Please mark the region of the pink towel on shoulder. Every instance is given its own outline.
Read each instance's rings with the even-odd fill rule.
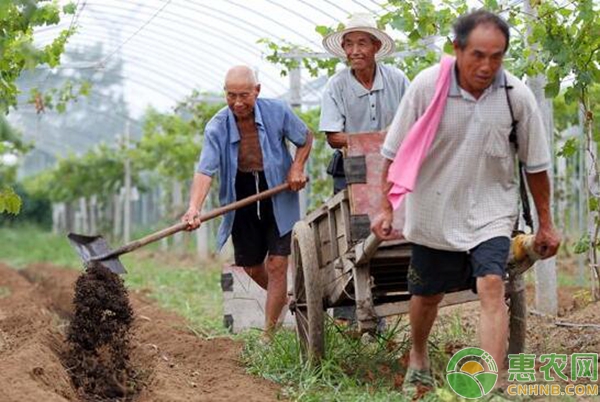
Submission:
[[[399,207],[405,194],[413,191],[420,168],[432,144],[444,111],[451,81],[451,69],[454,64],[454,57],[443,56],[440,63],[440,71],[437,79],[435,92],[432,100],[425,112],[414,124],[403,141],[388,171],[388,179],[393,185],[388,195],[388,199],[395,210]]]

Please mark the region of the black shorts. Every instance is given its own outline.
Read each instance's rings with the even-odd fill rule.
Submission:
[[[504,278],[509,254],[510,242],[509,237],[495,237],[480,244],[467,252],[456,252],[439,250],[416,244],[412,244],[412,252],[411,261],[407,277],[408,281],[408,289],[411,294],[427,296],[471,288],[475,291],[476,278],[488,275],[497,275]]]
[[[236,210],[232,231],[232,239],[234,248],[235,262],[236,266],[247,267],[263,263],[267,254],[281,256],[286,256],[290,254],[291,232],[280,237],[275,219],[271,199],[266,199]],[[264,172],[249,173],[237,171],[235,184],[237,201],[268,189]]]

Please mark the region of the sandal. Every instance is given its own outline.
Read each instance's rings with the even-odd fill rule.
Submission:
[[[419,398],[427,392],[435,387],[435,383],[430,369],[415,369],[408,367],[402,387],[402,390],[406,397],[412,400]]]

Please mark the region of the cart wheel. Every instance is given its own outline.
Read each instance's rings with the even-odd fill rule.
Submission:
[[[509,276],[508,289],[509,321],[509,333],[508,354],[516,354],[524,352],[527,326],[526,324],[527,316],[526,293],[525,283],[522,275]]]
[[[323,290],[315,243],[312,230],[307,223],[300,221],[294,225],[292,240],[292,253],[293,297],[292,304],[295,317],[298,336],[303,354],[312,360],[317,362],[324,356],[324,319]]]

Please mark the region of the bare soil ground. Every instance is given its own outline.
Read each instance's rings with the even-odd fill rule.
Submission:
[[[228,338],[203,339],[197,336],[182,318],[159,308],[140,293],[129,293],[129,299],[134,318],[127,344],[129,359],[125,378],[115,378],[115,384],[120,386],[124,396],[102,398],[85,391],[86,381],[73,381],[74,373],[81,357],[73,358],[68,340],[70,324],[74,319],[75,310],[73,305],[75,284],[81,273],[45,264],[33,265],[20,272],[0,264],[0,401],[50,401],[230,401],[259,402],[280,400],[279,389],[275,384],[247,375],[239,360],[240,344]],[[561,287],[559,291],[559,318],[528,314],[527,353],[554,353],[600,352],[600,303],[592,303],[580,287]],[[442,316],[458,312],[462,326],[475,329],[478,321],[478,303],[469,303],[443,310]],[[534,289],[528,285],[529,306],[533,305]],[[95,363],[89,363],[82,366],[94,373]],[[559,326],[565,322],[582,326]]]
[[[548,353],[565,353],[569,354],[583,352],[600,353],[600,302],[590,302],[589,288],[567,287],[560,287],[558,293],[558,317],[551,317],[534,314],[528,314],[527,346],[527,350],[537,354]],[[534,304],[534,297],[535,291],[532,286],[528,286],[528,297],[530,306]],[[571,324],[575,326],[562,326]]]
[[[129,340],[131,376],[122,380],[126,396],[110,398],[94,396],[75,386],[71,376],[75,363],[68,359],[70,347],[67,338],[69,323],[74,317],[73,301],[75,282],[81,273],[48,265],[33,265],[19,272],[0,263],[0,400],[8,402],[45,401],[215,401],[228,401],[243,400],[247,402],[278,401],[279,389],[276,385],[246,374],[238,359],[242,345],[227,338],[203,339],[193,333],[182,318],[160,309],[141,294],[132,293],[128,296],[135,315]]]

